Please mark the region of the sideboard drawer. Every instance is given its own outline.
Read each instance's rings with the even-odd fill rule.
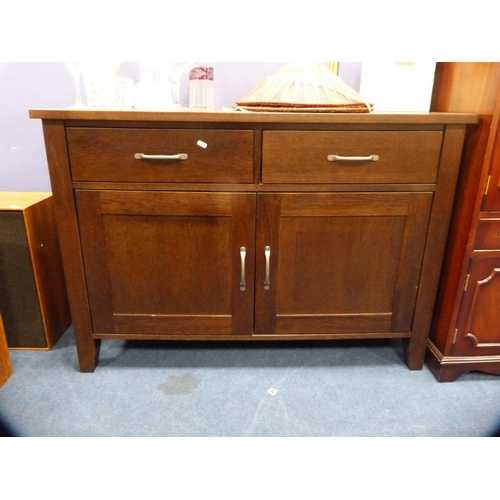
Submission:
[[[75,181],[161,182],[212,183],[253,183],[253,130],[157,129],[112,128],[85,128],[75,127],[66,129],[72,176]],[[142,154],[143,158],[136,158]]]
[[[436,183],[443,134],[439,131],[264,131],[263,139],[262,182],[268,183]]]
[[[500,218],[484,218],[479,220],[476,235],[474,250],[485,251],[500,251]]]

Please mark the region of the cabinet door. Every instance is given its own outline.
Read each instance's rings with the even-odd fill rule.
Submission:
[[[253,280],[255,224],[255,194],[227,193],[203,193],[99,191],[77,191],[77,203],[90,307],[94,333],[151,336],[182,336],[211,334],[253,333]],[[240,285],[242,278],[242,246],[245,250],[245,286]]]
[[[257,210],[256,277],[256,334],[337,334],[347,336],[408,336],[411,331],[432,197],[430,193],[287,193],[258,195]]]
[[[451,355],[467,355],[471,356],[490,355],[500,355],[500,259],[484,259],[476,258],[471,261],[466,290],[463,295],[456,326],[456,330],[451,349]]]
[[[500,129],[498,130],[493,153],[489,173],[488,185],[485,197],[484,196],[482,210],[485,211],[500,211]]]

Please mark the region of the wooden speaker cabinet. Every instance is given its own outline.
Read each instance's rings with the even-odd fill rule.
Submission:
[[[12,375],[13,371],[9,353],[2,321],[2,318],[0,314],[0,388],[7,382]]]
[[[7,192],[0,192],[0,307],[8,346],[12,349],[32,349],[49,350],[57,341],[71,324],[68,302],[51,193]]]

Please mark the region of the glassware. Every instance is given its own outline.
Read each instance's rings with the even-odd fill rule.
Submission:
[[[67,69],[70,71],[73,77],[75,86],[76,94],[76,103],[68,108],[75,109],[82,109],[86,107],[81,98],[81,92],[80,79],[82,72],[82,63],[78,62],[66,62],[65,64]]]
[[[183,108],[180,104],[180,82],[181,76],[191,70],[198,63],[194,62],[169,62],[169,75],[172,86],[172,99],[174,108]]]
[[[214,109],[214,72],[212,63],[198,63],[189,71],[189,107],[193,109]]]
[[[99,107],[103,108],[107,107],[110,100],[111,91],[109,83],[111,78],[109,63],[97,62],[86,62],[83,67],[83,76],[88,106],[91,107]]]
[[[157,62],[148,62],[139,62],[140,74],[140,81],[138,87],[138,99],[137,106],[142,109],[170,109],[173,107],[172,98],[172,94],[169,73],[170,68],[169,63]]]
[[[83,67],[83,78],[85,86],[87,101],[89,107],[94,107],[114,109],[131,109],[136,103],[135,88],[133,80],[129,78],[120,77],[118,71],[120,66],[120,62],[96,62],[92,63],[85,63]]]

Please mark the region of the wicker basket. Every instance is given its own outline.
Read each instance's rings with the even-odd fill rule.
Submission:
[[[373,106],[364,99],[338,76],[321,63],[288,63],[273,75],[268,77],[235,104],[235,109],[266,112],[348,112],[364,113],[373,111]]]

